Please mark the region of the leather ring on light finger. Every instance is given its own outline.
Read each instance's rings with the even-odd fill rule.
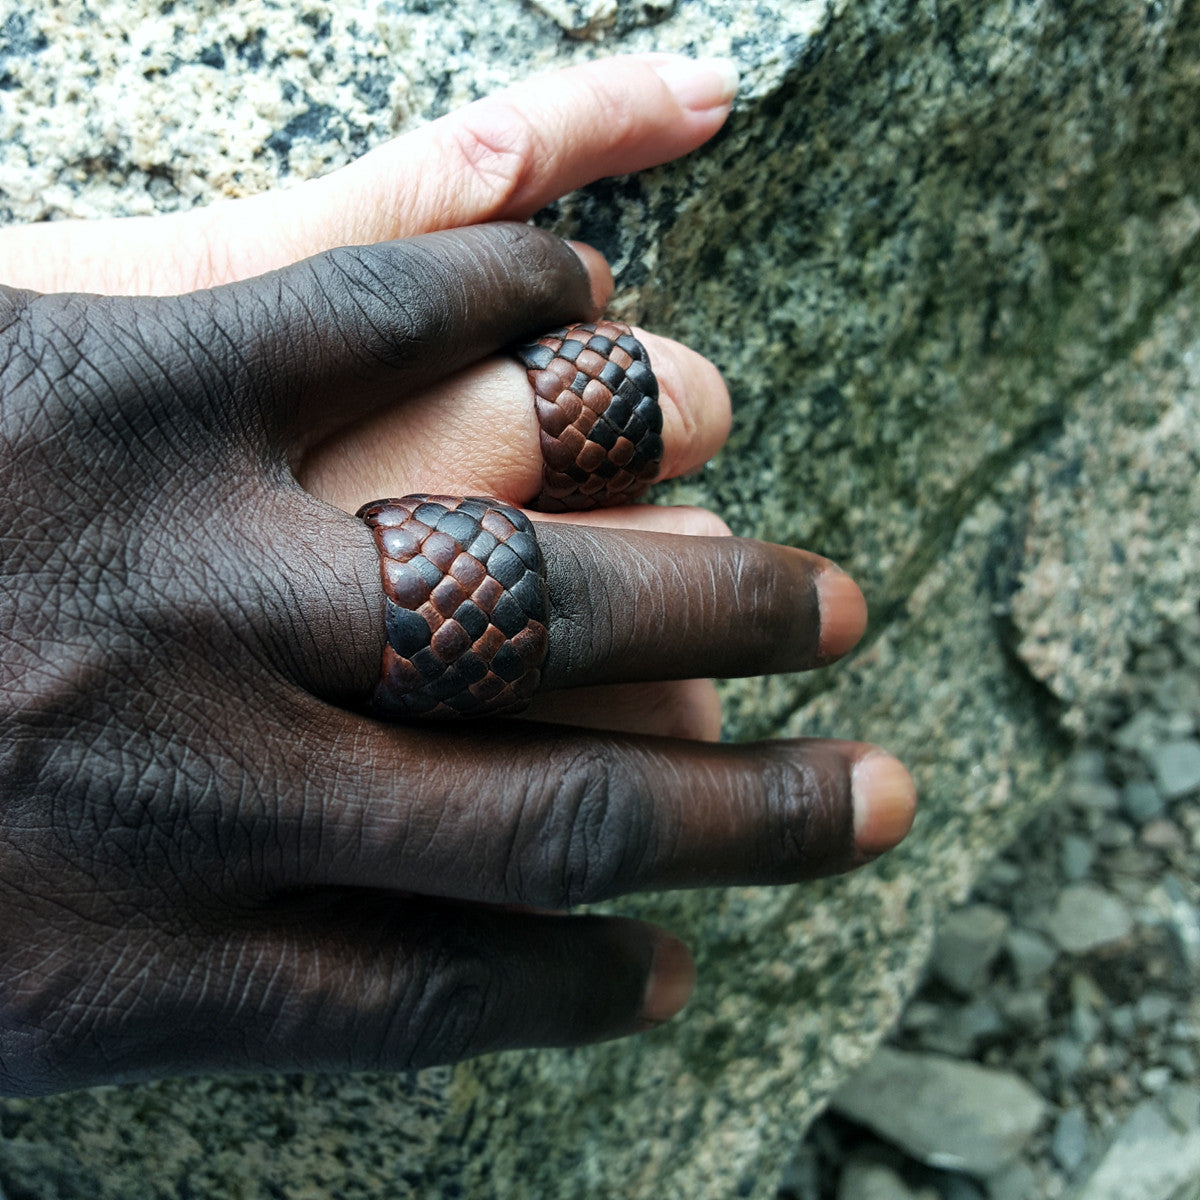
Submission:
[[[627,325],[609,319],[558,328],[512,351],[526,369],[534,393],[543,470],[541,488],[528,507],[545,512],[581,511],[630,504],[640,499],[659,476],[664,455],[663,424],[659,385],[646,348]]]
[[[539,420],[539,407],[554,429],[552,406],[536,392],[539,371],[531,371],[511,353],[494,356],[396,401],[332,441],[314,447],[297,468],[297,477],[307,491],[351,514],[365,497],[433,493],[489,495],[529,509],[567,508],[537,500],[546,491],[547,461],[560,451],[544,445],[549,437]],[[658,406],[662,416],[662,461],[649,475],[659,480],[678,477],[700,469],[724,444],[731,422],[729,393],[716,367],[694,349],[638,329],[634,334],[648,355],[659,387]],[[629,480],[625,468],[606,459],[609,482],[598,471],[586,484],[607,489],[607,506],[632,502],[648,481],[635,490],[613,490],[611,480]],[[593,403],[609,394],[606,387],[596,383],[588,397]],[[562,453],[589,448],[568,435]],[[597,434],[616,445],[621,435],[606,427]],[[575,399],[567,386],[565,401]]]
[[[374,538],[384,599],[381,680],[373,702],[377,715],[400,719],[509,715],[523,710],[536,692],[605,683],[777,673],[819,666],[843,654],[857,641],[865,624],[865,605],[857,586],[829,561],[800,550],[745,539],[689,537],[532,521],[519,510],[488,498],[413,496],[369,503],[359,511]]]

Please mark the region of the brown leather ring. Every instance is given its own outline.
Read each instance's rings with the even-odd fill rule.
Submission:
[[[376,715],[392,719],[506,715],[524,710],[538,686],[547,651],[549,608],[543,558],[533,526],[521,511],[489,498],[415,495],[365,504],[357,513],[372,530],[379,553],[386,606],[382,674],[372,707]]]
[[[634,502],[643,495],[657,476],[663,458],[662,421],[658,386],[646,350],[624,323],[603,320],[558,329],[512,351],[525,367],[534,391],[543,460],[543,489],[529,506],[545,512],[579,511]]]

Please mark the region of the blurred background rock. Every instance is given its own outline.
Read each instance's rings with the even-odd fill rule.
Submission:
[[[413,1077],[204,1080],[96,1092],[0,1106],[0,1181],[10,1199],[186,1197],[865,1197],[1180,1196],[1197,1167],[1197,844],[1200,527],[1200,12],[1181,0],[814,0],[774,5],[745,0],[268,0],[230,4],[77,0],[33,6],[0,0],[0,219],[20,221],[175,209],[310,177],[348,160],[397,131],[534,71],[601,54],[654,48],[735,57],[745,85],[727,130],[688,161],[588,189],[540,218],[603,249],[619,274],[615,311],[700,348],[727,372],[736,408],[733,440],[716,463],[663,498],[711,504],[741,533],[809,546],[839,560],[863,583],[874,619],[860,651],[831,672],[727,686],[730,736],[829,734],[880,741],[912,765],[924,805],[909,843],[863,874],[815,887],[669,895],[621,905],[670,926],[697,947],[702,979],[687,1017],[639,1041],[571,1053],[513,1054]],[[974,1109],[994,1156],[972,1161],[938,1141],[938,1106],[904,1097],[972,1095],[991,1085],[1010,1100]],[[866,1068],[907,1082],[874,1091],[936,1127],[916,1132],[854,1102],[853,1077],[892,1028],[894,1048]],[[1122,1192],[1146,1147],[1175,1166]]]

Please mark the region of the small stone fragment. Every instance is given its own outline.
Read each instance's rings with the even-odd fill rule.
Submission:
[[[1163,1101],[1168,1115],[1176,1128],[1185,1133],[1200,1128],[1200,1085],[1179,1083],[1171,1085],[1164,1094]]]
[[[1144,1092],[1152,1095],[1156,1095],[1164,1090],[1170,1082],[1171,1078],[1170,1068],[1163,1066],[1147,1068],[1139,1075],[1139,1084]]]
[[[1121,809],[1128,818],[1140,826],[1161,816],[1165,809],[1165,801],[1157,788],[1150,782],[1143,780],[1136,780],[1125,785],[1121,792]]]
[[[987,1193],[989,1200],[1034,1200],[1036,1194],[1037,1180],[1031,1167],[1025,1161],[1019,1161],[1008,1168],[986,1179]]]
[[[1155,776],[1159,791],[1168,802],[1173,801],[1200,789],[1200,742],[1193,738],[1188,738],[1153,747],[1148,753],[1147,758]]]
[[[830,1105],[843,1117],[867,1126],[920,1161],[938,1168],[965,1172],[977,1177],[991,1175],[1016,1159],[1043,1116],[1044,1100],[1017,1075],[935,1055],[910,1053],[883,1047],[863,1069],[836,1092]]]
[[[1069,1177],[1074,1175],[1087,1156],[1090,1146],[1091,1135],[1085,1115],[1080,1108],[1072,1108],[1061,1113],[1056,1122],[1051,1140],[1051,1152],[1056,1162]]]
[[[1008,915],[993,906],[978,903],[949,913],[939,928],[931,963],[934,974],[959,995],[970,996],[986,985],[990,968],[1003,945],[1009,924]]]
[[[1040,981],[1049,971],[1058,957],[1059,951],[1051,941],[1032,931],[1021,928],[1014,928],[1009,932],[1006,943],[1008,955],[1020,986],[1027,987]]]
[[[884,1164],[867,1160],[851,1158],[845,1165],[839,1180],[837,1196],[839,1200],[913,1200],[913,1194],[899,1174]]]
[[[1139,998],[1136,1005],[1137,1022],[1144,1028],[1154,1029],[1164,1026],[1174,1011],[1174,1004],[1170,996],[1156,992],[1148,992]]]
[[[1140,837],[1142,844],[1150,849],[1169,853],[1173,851],[1182,851],[1186,844],[1184,834],[1174,822],[1161,818],[1152,821],[1143,827]]]
[[[1075,834],[1068,834],[1063,838],[1060,848],[1060,868],[1062,875],[1068,882],[1075,883],[1086,879],[1091,870],[1095,856],[1095,848],[1092,842]]]
[[[1113,785],[1104,780],[1085,780],[1077,779],[1069,782],[1067,786],[1067,799],[1073,807],[1086,811],[1108,813],[1118,811],[1120,804],[1120,795]]]
[[[1078,1193],[1078,1200],[1168,1200],[1177,1188],[1200,1173],[1200,1130],[1176,1131],[1156,1101],[1145,1101],[1134,1109],[1111,1144],[1094,1172]]]
[[[1095,884],[1081,883],[1064,888],[1048,921],[1049,932],[1061,948],[1069,953],[1080,954],[1122,940],[1131,932],[1133,925],[1132,917],[1122,900]]]

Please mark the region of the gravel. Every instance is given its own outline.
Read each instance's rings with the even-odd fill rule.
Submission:
[[[1118,897],[1093,884],[1076,884],[1063,889],[1053,911],[1047,919],[1047,931],[1064,951],[1074,954],[1083,954],[1127,937],[1132,929],[1133,922],[1129,911]]]
[[[1065,767],[1062,805],[1043,813],[986,873],[963,908],[948,917],[939,931],[926,982],[908,1004],[883,1050],[809,1132],[796,1156],[810,1167],[804,1180],[792,1172],[779,1192],[780,1200],[875,1200],[874,1186],[884,1200],[1200,1200],[1200,803],[1200,622],[1200,615],[1171,643],[1146,647],[1136,668],[1142,689],[1113,713],[1108,733],[1073,753]],[[991,1150],[986,1161],[962,1151],[964,1136]],[[964,1088],[954,1068],[975,1068],[979,1084]],[[1010,1101],[995,1090],[996,1080],[1020,1081]]]

